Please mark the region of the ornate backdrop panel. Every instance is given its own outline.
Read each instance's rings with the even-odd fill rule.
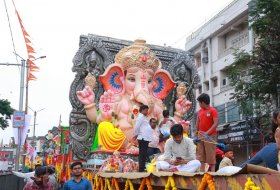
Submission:
[[[85,78],[89,72],[96,77],[97,81],[94,91],[96,98],[96,105],[99,105],[100,96],[105,92],[99,80],[99,76],[103,73],[108,66],[114,62],[114,58],[118,51],[124,47],[132,44],[132,42],[123,40],[89,34],[90,35],[81,35],[80,38],[79,48],[73,59],[73,65],[72,70],[76,75],[71,85],[69,97],[72,106],[72,110],[70,116],[70,141],[74,157],[74,159],[81,159],[85,160],[89,158],[91,146],[93,143],[97,125],[91,122],[87,119],[83,105],[81,104],[76,95],[76,91],[82,90],[85,86]],[[193,102],[191,109],[184,115],[184,120],[191,120],[194,114],[196,105],[195,101],[194,90],[198,81],[197,72],[193,59],[193,56],[188,52],[178,49],[167,47],[153,45],[149,45],[152,51],[158,56],[162,63],[162,68],[168,71],[177,85],[181,82],[184,82],[188,88],[186,92],[187,99]],[[174,111],[174,105],[176,98],[176,89],[174,88],[163,102],[172,115]]]

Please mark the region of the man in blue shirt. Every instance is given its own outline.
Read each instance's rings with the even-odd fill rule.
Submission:
[[[243,167],[246,165],[244,164],[249,164],[258,165],[262,163],[267,167],[274,170],[277,170],[278,156],[278,151],[277,144],[275,143],[270,143],[264,147],[253,157],[249,160],[242,164],[241,167]]]
[[[82,163],[80,162],[75,162],[70,165],[71,169],[72,179],[71,179],[64,184],[63,189],[64,190],[92,190],[92,187],[90,181],[82,177],[83,169]]]
[[[277,115],[280,114],[279,110],[273,113],[274,122],[272,125],[272,133],[271,137],[267,139],[269,144],[268,144],[264,147],[252,158],[241,165],[241,167],[244,167],[246,163],[247,164],[252,164],[257,165],[262,163],[263,164],[267,167],[274,170],[277,170],[277,164],[278,164],[280,160],[278,160],[278,148],[276,142],[275,144],[276,135],[275,137],[275,132],[278,126],[278,123],[276,123]]]

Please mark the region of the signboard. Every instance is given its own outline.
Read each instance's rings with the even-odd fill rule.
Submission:
[[[15,111],[13,115],[13,128],[23,128],[25,125],[25,112],[21,111]]]

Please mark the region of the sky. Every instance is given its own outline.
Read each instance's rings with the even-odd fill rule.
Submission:
[[[187,0],[125,0],[81,0],[77,1],[61,0],[14,0],[17,9],[22,19],[25,28],[31,39],[36,52],[35,57],[46,56],[46,59],[39,59],[35,61],[36,65],[40,68],[40,71],[35,73],[37,80],[29,83],[28,105],[31,109],[28,110],[28,114],[35,114],[32,110],[38,111],[36,121],[36,136],[43,135],[54,126],[58,126],[61,114],[61,124],[65,126],[69,126],[69,116],[72,108],[69,99],[69,94],[70,86],[74,78],[74,74],[71,69],[73,65],[72,60],[79,47],[79,35],[94,34],[132,41],[140,37],[146,40],[148,44],[161,45],[165,45],[177,48],[184,49],[184,44],[187,37],[229,4],[232,0],[197,0],[193,1]],[[27,53],[22,33],[13,7],[12,0],[3,0],[0,4],[0,63],[20,63],[20,58],[15,57],[13,43],[16,51],[22,58],[27,59]],[[7,99],[11,102],[11,106],[15,109],[19,109],[20,73],[20,68],[16,66],[4,66],[0,65],[0,99]],[[10,126],[4,131],[0,129],[0,140],[3,139],[4,143],[8,143],[11,136],[13,136],[13,129],[10,121]],[[12,41],[5,5],[6,4],[13,36]],[[29,136],[33,135],[33,117],[32,119]]]

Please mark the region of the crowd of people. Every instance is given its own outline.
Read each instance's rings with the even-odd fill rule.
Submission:
[[[217,139],[218,113],[216,109],[210,106],[210,97],[206,94],[201,94],[197,99],[201,108],[198,113],[196,127],[197,131],[196,136],[200,140],[195,148],[194,141],[183,134],[187,132],[185,122],[176,122],[173,118],[169,116],[169,112],[167,110],[163,111],[163,120],[159,121],[159,125],[157,128],[157,119],[147,117],[149,109],[148,105],[142,105],[139,110],[140,112],[136,120],[134,131],[135,135],[133,141],[137,138],[139,149],[139,172],[145,172],[145,165],[148,156],[162,152],[163,156],[157,160],[156,165],[158,170],[175,171],[183,171],[194,172],[200,169],[200,171],[205,171],[205,162],[209,165],[211,171],[215,171],[216,157],[216,144],[214,143]],[[164,148],[161,148],[161,142],[165,142]]]
[[[158,171],[168,171],[173,172],[177,171],[196,172],[198,171],[203,172],[210,171],[225,172],[227,167],[234,167],[234,154],[233,147],[228,145],[221,147],[217,146],[217,137],[218,113],[216,109],[210,106],[210,97],[206,94],[201,94],[197,99],[201,108],[198,112],[197,116],[195,140],[186,136],[187,127],[185,122],[177,122],[170,116],[167,110],[163,111],[163,118],[160,122],[155,118],[148,118],[149,107],[146,105],[142,105],[139,110],[140,112],[136,120],[134,131],[134,136],[131,141],[138,141],[139,153],[139,172],[146,172],[146,163],[150,161],[150,156],[159,155],[155,164]],[[92,188],[90,181],[82,177],[83,170],[83,166],[81,162],[74,162],[71,166],[71,174],[72,178],[68,181],[62,187],[56,182],[55,171],[53,167],[37,165],[35,167],[35,171],[27,173],[13,172],[16,175],[25,179],[26,184],[23,190],[56,190],[60,189],[67,190],[91,190]],[[280,170],[279,160],[280,140],[280,109],[273,111],[272,132],[274,138],[253,157],[236,168],[241,168],[247,163],[256,165],[261,164],[274,170]]]
[[[140,108],[140,112],[135,124],[135,135],[133,140],[137,139],[139,148],[139,172],[145,172],[145,165],[151,156],[157,154],[161,154],[155,163],[158,171],[181,171],[194,172],[198,171],[203,172],[209,171],[213,172],[217,171],[218,172],[237,171],[247,164],[252,164],[256,165],[261,164],[274,170],[279,170],[279,160],[278,156],[280,147],[280,110],[278,109],[273,112],[272,131],[273,137],[268,144],[259,151],[256,155],[239,166],[234,166],[234,151],[233,147],[229,145],[220,147],[217,141],[218,112],[215,108],[210,106],[210,97],[204,93],[197,98],[200,108],[197,115],[196,127],[196,133],[194,139],[189,138],[185,135],[186,131],[186,127],[181,122],[177,122],[170,116],[167,110],[163,111],[163,121],[158,121],[154,118],[149,118],[147,117],[149,110],[148,105],[142,105]]]
[[[84,170],[83,168],[83,164],[80,162],[73,162],[70,167],[71,171],[71,174],[72,178],[62,185],[63,184],[59,184],[56,180],[55,170],[53,167],[49,166],[35,165],[35,170],[30,172],[26,173],[17,172],[13,171],[13,174],[21,178],[24,178],[25,184],[23,190],[92,190],[92,186],[90,181],[83,177],[82,176]]]

